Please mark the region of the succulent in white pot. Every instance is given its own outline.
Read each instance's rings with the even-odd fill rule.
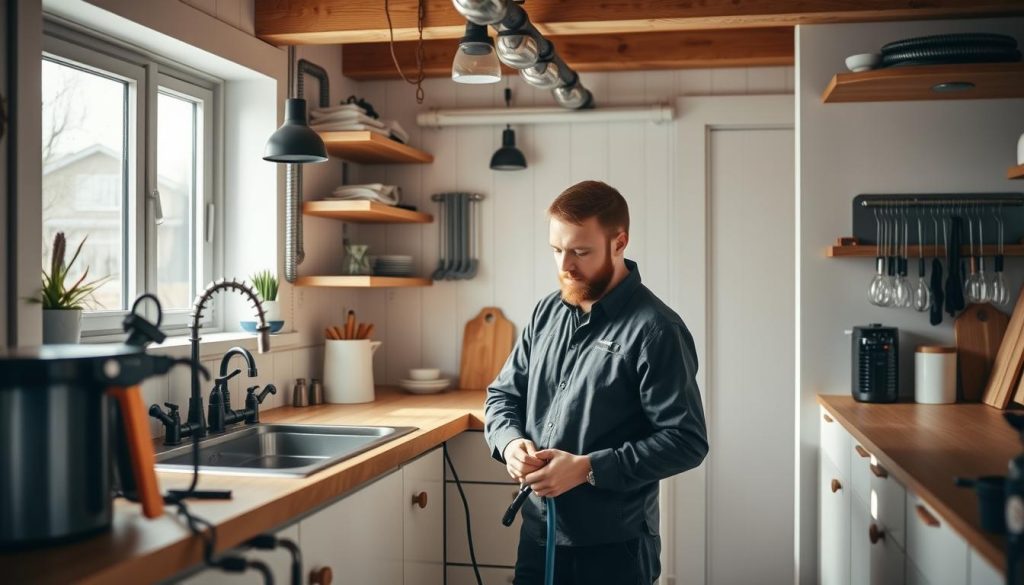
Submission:
[[[89,267],[85,269],[81,276],[69,286],[69,274],[87,238],[81,241],[70,260],[65,263],[66,239],[63,232],[56,232],[52,248],[49,274],[44,270],[42,274],[42,287],[39,298],[30,299],[43,305],[43,344],[78,343],[80,339],[83,307],[106,278],[102,278],[87,282]]]

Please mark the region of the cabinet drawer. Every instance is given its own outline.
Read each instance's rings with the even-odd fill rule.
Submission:
[[[819,584],[824,585],[848,585],[850,581],[850,529],[851,495],[849,486],[840,477],[834,465],[828,458],[819,457]]]
[[[511,527],[501,525],[501,516],[511,503],[518,491],[518,487],[514,485],[482,484],[464,484],[463,486],[470,510],[472,531],[477,562],[481,565],[495,565],[511,567],[515,565],[521,520],[521,512]],[[471,563],[467,539],[465,513],[457,487],[453,482],[446,485],[446,526],[447,562],[467,564]]]
[[[441,585],[443,581],[444,542],[439,536],[443,534],[444,510],[443,454],[441,448],[436,448],[403,466],[404,498],[405,505],[403,538],[404,542],[404,585]]]
[[[869,469],[870,483],[870,493],[868,502],[870,509],[871,516],[902,549],[905,545],[906,514],[906,489],[894,478],[890,476],[885,468],[878,463],[874,456],[871,456]]]
[[[863,503],[870,503],[871,479],[872,475],[870,470],[871,460],[871,456],[869,452],[855,440],[851,440],[852,444],[851,455],[851,475],[850,479],[852,484],[853,492]]]
[[[850,478],[850,461],[851,439],[848,433],[823,407],[819,407],[820,437],[821,449],[825,456],[833,462],[842,478],[846,479]]]
[[[1002,573],[993,566],[973,548],[969,552],[969,585],[1002,585],[1005,581]]]
[[[905,554],[894,539],[884,531],[872,517],[869,511],[855,505],[851,514],[850,585],[901,585],[906,581],[904,572]],[[880,530],[882,531],[873,541],[872,534]]]
[[[483,585],[509,585],[513,583],[514,569],[484,568],[479,569]],[[478,585],[472,567],[458,566],[447,566],[447,585]]]
[[[912,492],[908,492],[906,501],[907,521],[907,539],[906,548],[907,554],[924,574],[930,585],[962,584],[968,581],[968,547],[965,541],[953,531],[946,521]]]
[[[513,484],[515,483],[508,474],[503,464],[490,457],[490,451],[484,438],[484,433],[480,431],[465,431],[447,442],[448,452],[461,481],[500,482]],[[450,470],[445,466],[445,479],[453,480]]]

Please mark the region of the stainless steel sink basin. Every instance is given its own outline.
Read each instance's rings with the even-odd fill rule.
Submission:
[[[288,477],[303,477],[340,462],[413,431],[415,427],[300,425],[277,424],[259,424],[230,430],[224,434],[200,440],[200,472],[234,475],[254,475]],[[193,472],[192,444],[187,440],[181,445],[160,450],[156,457],[158,471]]]

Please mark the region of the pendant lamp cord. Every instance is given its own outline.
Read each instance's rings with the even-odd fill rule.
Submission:
[[[416,86],[416,96],[417,104],[423,104],[424,94],[422,83],[425,78],[424,66],[425,52],[423,41],[423,29],[425,17],[425,0],[419,0],[417,18],[418,40],[416,51],[416,61],[417,73],[415,79],[409,79],[402,70],[398,62],[395,51],[394,34],[389,8],[389,0],[384,0],[385,10],[389,31],[389,47],[392,60],[401,78],[406,82]]]

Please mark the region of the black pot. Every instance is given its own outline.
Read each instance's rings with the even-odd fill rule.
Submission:
[[[978,497],[980,526],[986,531],[998,534],[1006,533],[1005,513],[1006,481],[1006,476],[983,476],[976,479],[962,478],[956,478],[955,482],[958,486],[974,488]]]
[[[140,348],[124,345],[57,345],[0,352],[0,547],[7,548],[59,542],[84,537],[110,528],[115,475],[123,480],[122,489],[131,494],[135,488],[129,454],[147,446],[130,444],[123,432],[125,419],[121,414],[121,398],[112,399],[110,387],[132,387],[145,378],[170,368],[170,358],[146,355]],[[144,418],[145,413],[132,408],[129,415]],[[122,389],[117,396],[129,394]]]

